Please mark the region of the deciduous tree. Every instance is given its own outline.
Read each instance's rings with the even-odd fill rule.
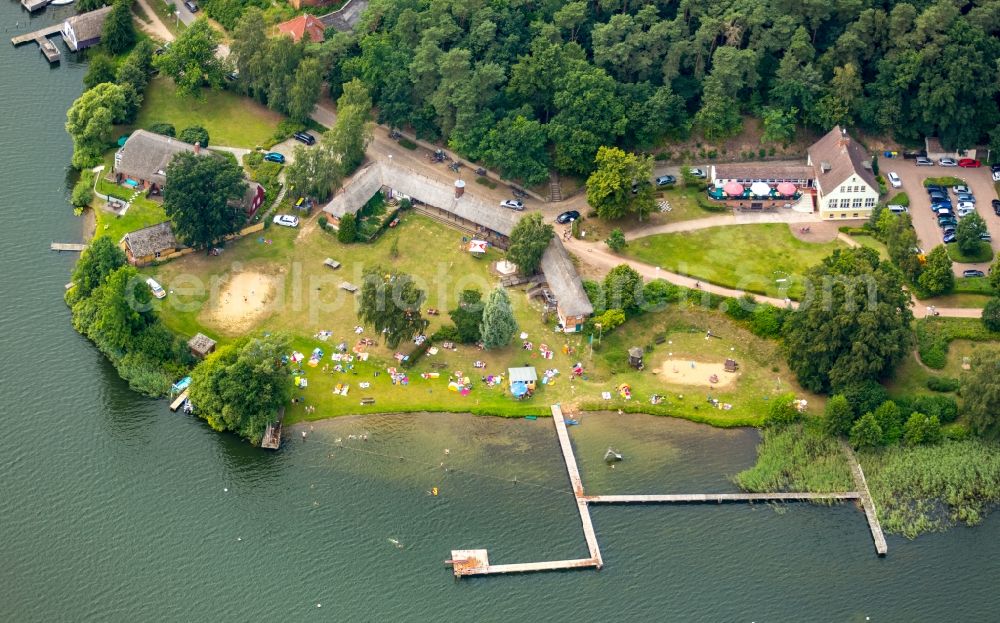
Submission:
[[[974,212],[962,218],[961,218],[956,228],[956,244],[963,255],[973,255],[978,251],[982,243],[981,237],[988,232],[986,224],[982,217],[978,213]]]
[[[210,26],[205,17],[198,19],[183,32],[162,55],[156,57],[154,64],[165,74],[173,78],[179,95],[196,98],[201,96],[201,92],[204,87],[221,88],[226,65],[217,55],[218,44],[221,40],[221,34]]]
[[[883,433],[873,413],[870,412],[865,414],[855,422],[850,431],[850,443],[855,448],[869,448],[876,447],[882,444],[883,437]]]
[[[971,371],[964,375],[961,391],[963,399],[962,412],[968,419],[970,425],[975,432],[985,437],[996,438],[1000,437],[1000,350],[992,349],[982,349],[976,351],[972,358]]]
[[[200,156],[186,151],[174,156],[167,168],[166,174],[167,180],[164,190],[164,210],[173,223],[175,233],[187,244],[194,247],[209,246],[224,236],[238,230],[247,217],[244,210],[238,203],[243,197],[247,189],[242,170],[234,161],[209,154]]]
[[[370,120],[371,99],[365,86],[360,80],[355,79],[344,85],[344,92],[338,100],[337,118],[333,128],[323,138],[323,142],[339,160],[341,175],[347,175],[354,171],[364,159],[365,150],[372,137],[372,124]]]
[[[655,203],[650,182],[653,162],[651,157],[628,153],[616,147],[600,147],[595,160],[597,167],[587,180],[587,199],[589,204],[597,210],[598,216],[605,219],[618,219],[630,213],[640,214],[640,218],[651,211]]]
[[[108,54],[97,51],[89,57],[88,70],[83,79],[84,89],[90,89],[101,83],[110,82],[114,82],[116,75],[116,66],[114,61]]]
[[[925,265],[918,278],[918,284],[929,296],[936,296],[950,292],[954,287],[955,280],[952,261],[945,246],[939,244],[928,254]]]
[[[292,119],[303,122],[309,119],[310,114],[314,108],[320,96],[324,75],[324,68],[319,58],[309,57],[302,60],[296,69],[294,81],[289,95],[288,106],[288,114]]]
[[[824,428],[829,434],[838,435],[843,435],[849,432],[854,421],[854,415],[851,406],[846,397],[842,394],[836,394],[828,400],[824,410]]]
[[[455,309],[449,311],[449,315],[457,330],[461,343],[473,344],[481,340],[480,328],[483,318],[484,308],[481,291],[474,289],[466,289],[461,292],[458,305]]]
[[[533,275],[538,269],[542,256],[554,233],[552,225],[544,223],[541,213],[533,212],[522,218],[513,228],[510,238],[510,245],[507,252],[507,259],[517,265],[520,272],[525,275]]]
[[[912,337],[910,327],[912,319],[909,296],[903,289],[899,273],[887,263],[882,263],[874,250],[865,248],[835,251],[820,264],[806,271],[805,278],[815,294],[788,317],[784,325],[789,365],[803,386],[813,391],[829,391],[831,387],[842,387],[868,380],[883,378],[891,373],[895,366],[909,350]]]
[[[111,273],[126,264],[126,255],[110,236],[103,235],[95,238],[81,254],[72,274],[72,282],[75,286],[66,292],[66,300],[71,304],[78,300],[88,297],[94,289],[104,282]]]
[[[538,184],[548,179],[550,162],[547,146],[547,134],[544,126],[537,121],[528,119],[520,113],[512,117],[506,117],[487,132],[481,147],[482,157],[489,164],[498,168],[505,178],[521,180],[526,185]]]
[[[628,245],[624,234],[621,228],[615,228],[609,235],[608,239],[605,241],[609,248],[616,253],[621,251]]]
[[[385,336],[386,342],[391,348],[395,348],[404,340],[408,340],[424,330],[427,323],[421,316],[420,308],[425,299],[425,292],[417,287],[409,274],[393,271],[376,265],[366,268],[360,297],[358,316],[361,321],[376,332]]]
[[[642,302],[643,286],[643,278],[637,271],[627,264],[620,264],[614,268],[607,274],[603,283],[603,288],[606,298],[608,307],[620,309],[630,313],[637,311]]]
[[[981,315],[981,319],[984,326],[991,331],[997,332],[1000,331],[1000,297],[994,296],[988,301],[984,307]]]
[[[204,127],[198,126],[191,126],[182,130],[178,136],[180,140],[193,145],[193,144],[198,143],[203,148],[207,148],[209,144],[210,136],[208,132]]]
[[[66,128],[73,141],[74,148],[71,165],[78,169],[95,166],[99,163],[110,142],[114,123],[123,121],[126,110],[126,99],[122,87],[112,83],[102,83],[83,93],[68,110]]]
[[[282,362],[290,347],[287,337],[281,334],[272,334],[266,337],[244,337],[210,355],[192,370],[189,395],[199,417],[205,419],[213,429],[231,431],[245,438],[255,445],[259,445],[269,423],[277,421],[278,411],[290,400],[292,387],[288,366]]]
[[[942,437],[941,424],[937,416],[930,416],[917,412],[913,412],[907,420],[903,428],[903,440],[907,445],[930,444],[940,443]]]

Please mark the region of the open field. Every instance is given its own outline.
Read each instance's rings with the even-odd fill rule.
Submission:
[[[632,241],[626,249],[625,254],[668,271],[676,272],[719,285],[779,297],[799,298],[804,292],[802,276],[806,269],[818,263],[837,248],[847,248],[842,242],[812,243],[802,241],[793,236],[787,224],[755,224],[716,227],[690,232],[656,235]],[[778,279],[788,279],[783,284],[779,284]],[[787,293],[779,285],[787,286]]]
[[[295,393],[304,403],[290,406],[290,421],[368,412],[455,411],[507,416],[546,415],[551,402],[562,402],[566,408],[617,409],[678,416],[728,426],[760,423],[771,397],[789,390],[803,396],[782,364],[776,343],[757,338],[718,312],[695,309],[673,309],[639,317],[614,334],[602,336],[592,356],[584,336],[554,333],[552,321],[543,324],[540,306],[527,300],[523,288],[509,291],[520,327],[535,347],[528,352],[516,336],[512,346],[491,352],[464,345],[423,357],[408,373],[408,385],[393,384],[386,370],[399,365],[393,358],[395,350],[408,351],[412,343],[391,350],[383,344],[367,348],[368,361],[355,360],[342,372],[334,372],[331,356],[343,341],[349,353],[361,338],[378,339],[369,329],[357,334],[354,296],[337,287],[343,280],[361,284],[363,268],[374,265],[390,266],[412,274],[429,296],[424,308],[441,309],[441,316],[430,316],[429,334],[449,321],[446,310],[455,306],[460,290],[475,286],[485,291],[496,283],[489,266],[501,256],[493,249],[481,260],[467,254],[460,233],[413,213],[406,213],[399,227],[389,230],[373,244],[344,245],[317,227],[304,230],[270,227],[259,234],[228,245],[220,258],[197,253],[145,271],[155,275],[170,294],[157,304],[168,327],[186,337],[201,331],[225,343],[243,333],[284,331],[291,336],[294,349],[309,357],[315,347],[325,352],[315,368],[302,364],[308,387]],[[698,385],[681,385],[656,376],[652,370],[667,358],[720,364],[731,355],[742,365],[730,387],[712,389]],[[547,368],[560,370],[552,383],[540,385],[533,399],[513,401],[504,383],[490,388],[481,377],[506,373],[508,366],[535,365],[540,377]],[[237,331],[216,313],[222,305],[230,322],[252,288],[259,300],[250,306],[251,316]],[[626,348],[648,345],[652,348],[645,372],[627,367]],[[246,284],[225,295],[239,277],[253,280],[265,274],[274,285],[273,298]],[[457,371],[473,383],[468,396],[448,389],[449,377]],[[616,390],[623,381],[631,384],[632,400],[626,402]],[[574,363],[583,362],[584,376],[571,380],[569,375]],[[327,256],[343,263],[336,272],[322,265]],[[552,359],[543,359],[538,350],[545,343],[553,352]],[[346,397],[332,393],[337,384],[350,386]],[[709,396],[732,408],[723,410],[708,403]],[[653,393],[667,397],[660,405],[649,404]],[[722,338],[705,340],[705,327]],[[666,335],[669,341],[653,346],[657,335]],[[391,254],[394,239],[398,241],[398,258]],[[362,398],[375,398],[375,404],[360,405]],[[421,373],[438,373],[439,378],[422,378]],[[306,415],[303,404],[315,407],[315,411]],[[486,369],[474,368],[475,361],[485,362]],[[611,400],[602,399],[602,392],[612,392]],[[434,249],[433,261],[427,258],[427,249]],[[812,405],[820,399],[805,394]],[[325,340],[320,338],[321,331],[331,332]],[[255,308],[264,303],[264,313]]]
[[[212,145],[251,148],[267,143],[273,135],[283,117],[250,99],[225,91],[203,90],[203,99],[184,98],[176,95],[172,80],[165,77],[158,77],[149,83],[140,113],[134,127],[145,128],[157,123],[172,123],[178,133],[186,127],[201,126],[208,131]]]
[[[631,230],[641,227],[664,225],[675,222],[709,217],[727,213],[709,211],[700,206],[697,199],[705,191],[694,188],[686,188],[678,183],[678,187],[658,190],[653,193],[657,201],[667,201],[671,208],[669,212],[663,212],[655,211],[640,222],[636,215],[632,214],[615,221],[607,221],[596,218],[586,218],[581,223],[581,229],[586,231],[586,239],[605,240],[613,229],[620,228],[627,233]]]

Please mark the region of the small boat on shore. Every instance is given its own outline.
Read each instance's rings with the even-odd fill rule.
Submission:
[[[623,460],[623,456],[615,450],[609,447],[604,456],[604,462],[609,463],[619,462]]]

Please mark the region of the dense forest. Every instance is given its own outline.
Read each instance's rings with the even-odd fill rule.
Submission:
[[[624,0],[372,0],[355,33],[339,33],[323,45],[335,98],[338,86],[356,77],[368,85],[383,124],[412,128],[423,137],[447,139],[448,145],[469,158],[500,166],[516,177],[539,179],[551,163],[560,171],[583,174],[592,170],[596,149],[605,144],[630,149],[651,149],[665,139],[688,137],[692,132],[712,143],[740,133],[744,114],[761,118],[764,141],[787,142],[801,126],[823,131],[839,123],[913,144],[927,135],[938,135],[946,146],[961,148],[987,142],[1000,143],[998,104],[1000,1],[948,2],[873,0],[659,0],[647,3]]]

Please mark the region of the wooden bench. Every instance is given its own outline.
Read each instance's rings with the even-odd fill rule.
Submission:
[[[655,343],[657,344],[661,344],[665,343],[667,339],[665,335],[660,335],[655,338]]]
[[[431,364],[431,367],[435,369],[444,369],[448,367],[448,364],[444,362],[435,362]]]
[[[375,399],[370,397],[366,398],[362,398],[360,402],[361,405],[370,405],[375,404]]]

